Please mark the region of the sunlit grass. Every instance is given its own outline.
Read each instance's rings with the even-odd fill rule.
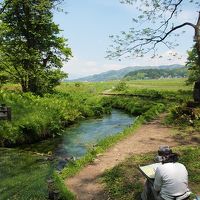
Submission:
[[[165,90],[169,91],[186,90],[190,90],[192,89],[192,85],[186,85],[185,81],[187,80],[183,78],[179,78],[181,79],[169,79],[151,80],[138,80],[130,81],[126,82],[129,87],[135,89],[148,89]]]
[[[129,200],[136,199],[134,200],[140,199],[140,195],[143,189],[144,185],[144,179],[143,175],[139,172],[138,167],[140,165],[144,165],[153,163],[154,157],[156,154],[156,152],[151,153],[140,155],[135,155],[129,158],[121,164],[106,172],[103,177],[103,181],[106,187],[106,190],[109,195],[109,199],[114,200],[120,200],[124,199]],[[174,151],[180,153],[180,162],[185,165],[189,173],[189,186],[192,192],[199,195],[200,193],[200,162],[198,162],[200,154],[200,147],[185,146],[185,147],[174,148]]]
[[[185,90],[190,90],[194,87],[191,85],[186,85],[186,78],[179,78],[175,79],[161,79],[143,80],[139,80],[125,81],[130,88],[135,89],[149,89],[166,90],[170,91]],[[56,91],[64,92],[66,93],[70,92],[74,92],[85,93],[85,92],[90,93],[98,93],[102,92],[106,90],[112,89],[118,84],[120,80],[114,80],[116,81],[100,82],[61,82],[61,84],[60,85],[56,87]],[[16,84],[6,84],[0,89],[11,90],[20,90],[20,86]]]

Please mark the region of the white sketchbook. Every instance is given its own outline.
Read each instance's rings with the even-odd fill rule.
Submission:
[[[155,174],[156,168],[160,165],[162,165],[162,163],[155,163],[153,164],[152,164],[144,166],[139,166],[139,169],[146,178],[154,179],[155,178]]]

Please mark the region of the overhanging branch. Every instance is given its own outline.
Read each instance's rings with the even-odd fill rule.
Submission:
[[[195,30],[196,28],[197,27],[193,24],[189,22],[186,22],[182,24],[174,27],[169,31],[166,33],[164,34],[166,35],[159,40],[157,40],[157,44],[158,43],[166,39],[168,35],[176,30],[181,28],[185,26],[190,26],[194,28]]]
[[[3,6],[4,7],[0,8],[0,14],[2,14],[6,8],[7,6],[12,0],[7,0]]]

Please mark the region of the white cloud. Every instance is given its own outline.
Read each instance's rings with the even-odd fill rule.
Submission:
[[[97,65],[98,64],[94,61],[88,61],[84,64],[89,67],[93,67]]]
[[[186,55],[181,53],[177,51],[168,50],[168,51],[163,52],[159,54],[159,56],[154,57],[156,58],[151,58],[150,56],[146,56],[142,58],[139,58],[135,59],[134,63],[137,63],[137,65],[142,66],[150,66],[167,65],[176,64],[180,64],[184,65],[186,61],[187,57]]]
[[[76,57],[67,63],[65,63],[63,70],[69,74],[69,79],[72,79],[86,76],[90,75],[97,74],[111,70],[117,70],[130,66],[157,66],[162,65],[181,64],[185,64],[187,57],[188,56],[177,51],[168,50],[163,52],[158,56],[152,59],[150,56],[145,56],[142,58],[138,58],[130,60],[120,61],[122,62],[116,61],[112,61],[104,60],[98,61],[86,60],[80,59]]]
[[[77,58],[78,57],[74,57],[68,62],[64,64],[63,71],[67,72],[69,75],[69,77],[70,79],[80,77],[96,74],[107,71],[111,70],[115,70],[120,69],[124,67],[126,67],[127,66],[120,63],[121,64],[116,64],[113,62],[110,63],[110,61],[104,60],[103,62],[101,61],[98,62],[90,60],[89,61]]]

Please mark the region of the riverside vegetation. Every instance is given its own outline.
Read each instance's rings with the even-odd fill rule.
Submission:
[[[0,128],[1,146],[18,146],[16,149],[0,148],[1,161],[0,162],[0,168],[4,173],[0,174],[1,181],[0,186],[2,199],[7,199],[11,196],[15,199],[43,199],[47,199],[48,194],[47,179],[51,176],[54,180],[54,189],[59,190],[60,199],[74,199],[74,196],[65,187],[63,183],[63,178],[73,175],[83,167],[94,160],[97,154],[101,153],[119,140],[125,137],[143,123],[149,121],[158,116],[160,112],[171,110],[170,114],[168,118],[168,122],[178,115],[174,116],[174,110],[179,106],[184,105],[192,97],[190,88],[188,87],[183,90],[179,90],[184,84],[184,79],[177,79],[176,81],[172,80],[165,81],[161,80],[148,81],[143,81],[123,83],[119,82],[99,83],[64,83],[57,87],[55,93],[40,97],[30,94],[32,93],[23,94],[13,91],[7,91],[9,87],[2,89],[0,94],[1,102],[11,106],[13,111],[13,120],[10,122],[1,121]],[[109,137],[101,141],[88,151],[88,153],[80,159],[71,163],[59,174],[55,171],[53,162],[48,160],[48,152],[45,148],[38,154],[36,148],[31,151],[27,151],[21,146],[19,149],[19,144],[38,142],[38,141],[48,137],[59,137],[65,127],[89,117],[100,117],[109,112],[112,107],[124,110],[134,115],[139,116],[133,125],[117,135]],[[110,193],[111,199],[125,199],[125,193],[129,193],[130,199],[137,196],[141,189],[141,184],[137,174],[135,179],[128,178],[125,180],[122,173],[126,177],[130,175],[130,168],[140,162],[149,163],[152,158],[152,154],[148,154],[137,158],[131,158],[104,175],[107,191]],[[198,147],[193,147],[185,146],[184,149],[178,149],[183,156],[183,162],[191,162],[187,167],[192,174],[191,178],[192,190],[198,194],[200,179],[198,171],[200,166],[194,161],[200,154]],[[188,132],[183,134],[190,135],[191,132],[198,131],[198,123],[199,117],[197,109],[196,114],[195,123],[188,123],[182,120],[181,123],[175,121],[174,126],[179,127],[184,123]],[[107,96],[98,94],[114,87],[116,88],[110,92],[116,95],[117,93],[123,96]],[[166,90],[167,84],[171,86],[167,92]],[[21,181],[23,182],[23,187],[19,186]],[[137,172],[133,170],[132,177]],[[144,90],[145,86],[149,88]],[[124,88],[120,88],[122,84]],[[112,178],[116,175],[116,179]],[[126,192],[132,190],[132,192]]]

